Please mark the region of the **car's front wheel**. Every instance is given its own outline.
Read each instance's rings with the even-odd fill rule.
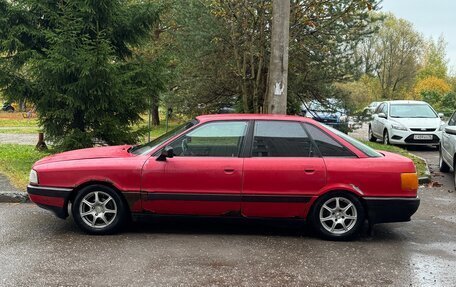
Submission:
[[[440,148],[439,151],[439,170],[442,172],[448,172],[450,168],[446,163],[443,158],[442,152],[442,148]]]
[[[111,234],[120,230],[123,226],[127,218],[128,211],[124,202],[118,193],[109,187],[101,185],[92,185],[84,188],[78,193],[72,205],[72,215],[77,225],[84,231],[90,234]]]
[[[376,142],[377,140],[377,139],[373,134],[371,126],[369,124],[368,134],[368,138],[370,142]]]
[[[346,240],[351,239],[358,234],[362,227],[365,218],[363,206],[357,197],[347,192],[335,192],[324,195],[317,200],[311,212],[310,217],[311,222],[315,230],[324,238],[332,240]]]
[[[383,136],[383,144],[388,145],[390,144],[388,131],[386,130],[385,129]]]

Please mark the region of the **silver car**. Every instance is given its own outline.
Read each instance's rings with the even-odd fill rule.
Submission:
[[[450,118],[448,122],[444,127],[442,132],[442,136],[440,146],[439,167],[441,172],[448,172],[451,170],[455,171],[456,161],[455,163],[456,157],[456,112],[454,112]],[[456,172],[454,172],[454,176],[455,188],[456,186]]]

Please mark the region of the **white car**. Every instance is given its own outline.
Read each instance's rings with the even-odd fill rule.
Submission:
[[[443,123],[441,119],[442,114],[438,114],[428,103],[421,101],[411,101],[399,100],[397,101],[386,101],[381,103],[377,108],[369,125],[369,130],[368,134],[369,140],[374,142],[378,139],[382,140],[384,144],[409,145],[428,145],[439,146],[442,133]]]
[[[455,170],[456,148],[456,111],[450,118],[447,125],[446,124],[442,132],[442,137],[440,146],[439,167],[441,172],[447,172],[451,169]],[[455,171],[454,176],[455,188],[456,186],[456,173]]]

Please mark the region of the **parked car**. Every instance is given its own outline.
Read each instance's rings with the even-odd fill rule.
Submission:
[[[382,140],[384,144],[409,145],[429,145],[438,146],[440,142],[442,125],[441,115],[436,112],[428,103],[421,101],[414,101],[399,100],[395,101],[386,101],[381,103],[377,108],[369,125],[368,132],[368,136],[369,140],[374,142],[378,139]]]
[[[414,164],[410,159],[388,152],[378,152],[338,131],[308,118],[295,116],[242,114],[203,115],[146,144],[137,146],[117,146],[93,148],[65,152],[44,158],[35,163],[30,173],[30,183],[27,189],[31,200],[42,207],[51,210],[60,218],[67,218],[69,202],[75,223],[85,231],[92,234],[103,234],[116,232],[133,216],[142,214],[161,215],[175,215],[224,216],[254,218],[279,218],[301,220],[307,219],[322,237],[333,239],[349,239],[359,233],[366,218],[371,223],[409,221],[421,202],[417,197],[418,180]]]
[[[15,110],[15,108],[10,104],[12,103],[6,102],[5,102],[2,107],[2,111],[10,112],[14,112]]]
[[[456,189],[456,171],[455,173],[456,162],[456,112],[454,112],[449,119],[448,124],[444,126],[442,133],[442,138],[440,144],[439,163],[439,167],[441,172],[448,172],[453,169],[455,187]]]
[[[339,100],[332,98],[326,100],[326,102],[322,102],[315,100],[307,102],[302,104],[301,109],[302,115],[313,119],[319,122],[323,123],[341,131],[345,133],[349,133],[349,120],[347,115],[347,111]]]
[[[375,101],[373,102],[371,102],[368,106],[363,109],[363,114],[374,114],[375,111],[380,104],[382,102]]]

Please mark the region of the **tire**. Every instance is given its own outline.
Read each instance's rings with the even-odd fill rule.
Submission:
[[[330,240],[349,240],[358,235],[363,225],[365,218],[365,212],[363,206],[358,198],[350,193],[340,191],[342,192],[334,192],[324,195],[317,199],[311,211],[310,217],[310,221],[314,229],[322,238]],[[344,211],[347,207],[349,209]]]
[[[388,145],[390,144],[388,131],[386,129],[383,134],[383,143],[384,145]]]
[[[72,213],[75,223],[85,232],[89,234],[99,235],[112,234],[121,230],[125,223],[128,217],[128,209],[124,201],[116,191],[109,187],[102,185],[92,185],[84,188],[78,193],[72,205]]]
[[[378,139],[374,136],[370,125],[369,124],[368,135],[368,140],[371,142],[376,142],[377,140]]]
[[[452,167],[454,168],[453,171],[454,185],[454,190],[456,190],[456,171],[455,167],[456,169],[456,164]]]
[[[450,169],[450,167],[446,164],[444,160],[443,159],[442,150],[440,147],[439,156],[439,170],[442,172],[448,172]]]

